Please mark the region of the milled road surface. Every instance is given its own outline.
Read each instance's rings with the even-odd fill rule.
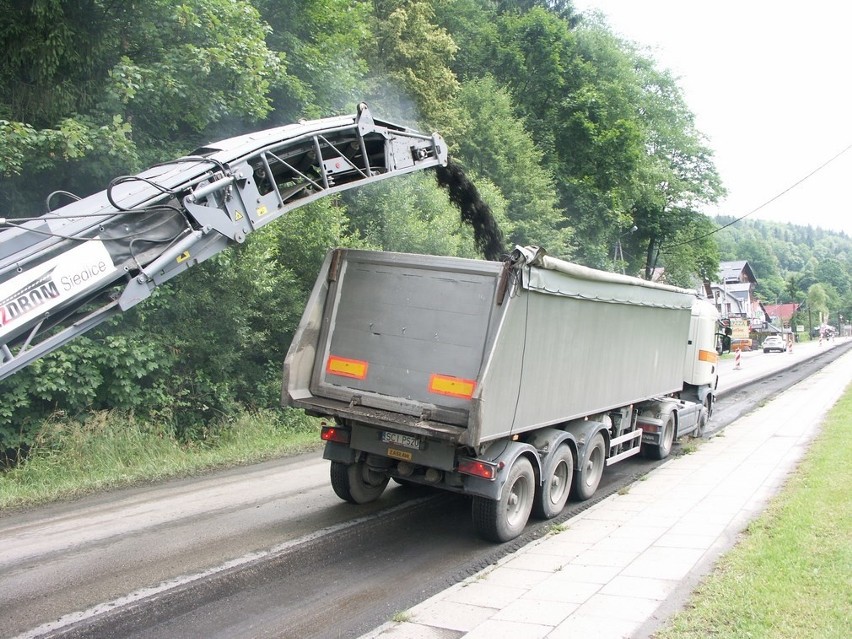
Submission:
[[[379,502],[361,507],[356,513],[328,490],[328,468],[317,453],[200,477],[118,492],[0,518],[0,626],[3,637],[17,634],[66,614],[119,598],[137,589],[221,565],[230,560],[270,548],[352,519],[388,508],[407,498],[399,491],[388,491]]]
[[[461,497],[392,487],[375,503],[356,507],[340,502],[329,488],[327,463],[316,453],[191,479],[113,493],[0,518],[0,630],[1,636],[170,637],[352,637],[360,634],[544,532],[555,522],[531,524],[522,539],[498,546],[476,539],[470,522],[468,501]],[[819,352],[815,344],[798,346],[792,354],[743,353],[740,370],[733,370],[733,359],[722,362],[720,392],[729,396],[720,400],[711,427],[719,428],[765,397],[780,391],[825,363],[807,358]],[[597,498],[603,497],[647,471],[651,464],[635,458],[608,469]],[[571,504],[556,521],[566,520],[588,504]],[[756,376],[767,376],[762,382],[737,390],[733,387]],[[836,351],[844,351],[852,344],[840,342]],[[772,373],[789,364],[791,373]]]

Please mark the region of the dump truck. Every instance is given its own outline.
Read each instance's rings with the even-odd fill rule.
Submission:
[[[517,247],[503,262],[346,249],[329,251],[308,301],[284,364],[283,403],[323,418],[324,458],[330,461],[330,484],[339,498],[359,505],[379,498],[391,478],[403,484],[421,484],[471,496],[474,527],[486,539],[503,543],[521,534],[531,514],[546,520],[558,516],[570,496],[583,501],[595,494],[605,467],[641,453],[660,460],[669,455],[676,437],[702,433],[711,413],[717,384],[716,309],[694,291],[587,268],[549,256],[539,247]]]

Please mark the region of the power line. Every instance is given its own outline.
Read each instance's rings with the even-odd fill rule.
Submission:
[[[675,248],[701,240],[729,227],[762,209],[792,190],[826,167],[852,148],[852,143],[842,150],[800,179],[765,202],[749,212],[718,228],[705,234],[698,236],[677,244],[667,246],[668,249]]]

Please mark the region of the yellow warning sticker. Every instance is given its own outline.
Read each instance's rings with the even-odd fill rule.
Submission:
[[[360,360],[346,358],[330,355],[326,367],[326,371],[331,374],[358,379],[365,379],[368,371],[368,362]]]
[[[472,397],[476,386],[475,380],[465,379],[446,375],[432,374],[429,383],[429,391],[439,394],[467,399]]]

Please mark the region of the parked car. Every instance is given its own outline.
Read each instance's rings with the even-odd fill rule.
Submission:
[[[762,344],[763,352],[768,353],[772,351],[785,352],[786,346],[781,336],[775,335],[771,335],[766,337]]]

